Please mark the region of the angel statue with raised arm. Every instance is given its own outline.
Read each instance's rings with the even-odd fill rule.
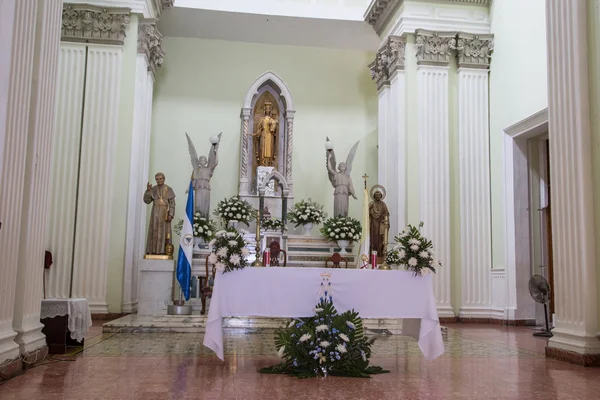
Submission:
[[[217,136],[211,136],[210,141],[212,145],[209,154],[208,159],[204,156],[198,157],[195,147],[188,134],[186,133],[191,161],[193,168],[193,173],[192,177],[194,190],[194,211],[208,218],[210,211],[210,181],[213,175],[215,169],[218,163],[217,152],[222,132]]]
[[[333,145],[327,137],[326,147],[327,153],[327,168],[330,181],[334,188],[334,217],[343,216],[348,216],[349,202],[349,195],[357,200],[350,173],[351,175],[353,161],[355,156],[359,141],[354,144],[347,157],[346,162],[340,162],[336,169],[336,160]]]

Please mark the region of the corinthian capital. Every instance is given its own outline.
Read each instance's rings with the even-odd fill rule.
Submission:
[[[61,40],[66,41],[91,43],[123,45],[126,34],[126,29],[129,22],[129,15],[131,10],[128,8],[110,8],[100,7],[84,4],[64,4],[62,17]]]
[[[418,29],[416,31],[416,36],[415,45],[417,49],[417,63],[420,65],[434,65],[445,66],[449,65],[451,53],[450,50],[456,41],[456,32],[435,32]]]
[[[372,78],[377,84],[378,89],[390,83],[390,79],[398,70],[404,70],[405,64],[405,51],[406,43],[404,39],[396,36],[390,36],[378,51],[375,59],[369,66]]]
[[[154,74],[157,68],[161,67],[166,53],[162,50],[162,35],[156,27],[156,20],[147,20],[145,21],[141,21],[138,28],[138,53],[145,54],[148,62],[148,70]]]
[[[458,53],[458,66],[461,67],[487,69],[490,65],[491,53],[493,49],[494,42],[493,41],[494,36],[490,34],[486,35],[477,35],[461,32],[458,35],[455,47]]]

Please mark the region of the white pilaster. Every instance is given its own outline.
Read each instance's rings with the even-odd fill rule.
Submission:
[[[140,263],[145,251],[146,217],[146,206],[141,199],[149,173],[149,162],[154,71],[161,65],[164,55],[161,48],[161,37],[157,30],[154,21],[140,23],[138,31],[138,53],[136,61],[136,72],[132,143],[130,161],[129,194],[128,201],[127,229],[123,286],[123,299],[122,308],[123,312],[133,312],[137,310],[138,304],[138,291]]]
[[[79,156],[81,133],[82,108],[85,85],[85,78],[87,51],[85,44],[73,44],[61,42],[60,48],[56,112],[54,124],[55,134],[53,138],[51,185],[48,194],[50,206],[48,220],[46,247],[53,255],[53,265],[46,273],[46,287],[47,297],[64,298],[69,298],[71,281],[77,192],[77,183],[79,167]]]
[[[90,45],[88,47],[85,98],[84,102],[80,169],[75,234],[76,238],[74,248],[73,297],[84,297],[88,299],[91,313],[107,313],[106,292],[107,268],[110,234],[110,220],[106,217],[110,215],[112,195],[111,190],[114,177],[114,155],[117,129],[122,56],[122,46]]]
[[[46,227],[48,207],[47,196],[49,185],[53,128],[55,113],[58,64],[62,7],[62,0],[38,0],[37,25],[35,36],[35,53],[29,122],[23,198],[23,210],[21,214],[21,228],[13,323],[14,330],[18,333],[16,340],[23,354],[46,346],[45,337],[41,331],[43,326],[40,322],[40,316],[42,293],[42,271],[41,267],[44,263]]]
[[[388,152],[386,148],[388,140],[389,129],[389,121],[388,123],[390,109],[389,105],[390,101],[390,86],[387,84],[378,89],[378,183],[387,188],[387,154]]]
[[[394,146],[390,146],[390,151],[393,152],[394,163],[391,176],[389,180],[390,189],[396,187],[392,194],[394,215],[390,217],[390,234],[395,235],[406,226],[407,222],[406,209],[406,77],[404,69],[400,69],[391,77],[391,96],[395,114],[392,122],[394,125],[395,137]]]
[[[456,34],[447,32],[441,33],[417,30],[415,44],[417,51],[418,68],[417,75],[418,101],[418,131],[419,137],[421,220],[424,224],[423,233],[433,244],[436,258],[444,265],[438,268],[434,281],[434,291],[436,296],[438,313],[442,317],[455,317],[451,300],[451,267],[450,216],[450,206],[449,113],[449,46]]]
[[[31,86],[33,71],[37,0],[20,0],[15,2],[2,2],[0,20],[1,39],[8,38],[8,42],[1,41],[0,45],[6,54],[11,54],[10,63],[2,62],[0,73],[3,88],[8,90],[0,95],[5,96],[6,102],[0,103],[0,142],[3,138],[0,172],[0,179],[4,188],[0,192],[0,220],[2,224],[0,235],[0,363],[16,358],[19,354],[19,349],[14,340],[15,334],[12,325],[16,287],[17,268],[19,260],[19,242],[21,231],[21,221],[28,135]],[[10,36],[8,29],[12,29],[12,41]]]
[[[549,125],[553,253],[556,323],[548,350],[559,349],[581,354],[600,354],[600,342],[595,336],[598,331],[598,312],[595,246],[593,189],[592,152],[588,71],[588,38],[585,1],[567,0],[546,0],[546,8],[548,61]]]

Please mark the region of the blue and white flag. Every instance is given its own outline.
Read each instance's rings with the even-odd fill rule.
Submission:
[[[190,289],[191,269],[194,243],[193,230],[194,200],[194,190],[192,181],[190,181],[185,211],[185,215],[183,221],[183,225],[180,237],[180,244],[177,263],[177,279],[181,287],[182,292],[186,300],[189,300],[190,296]]]

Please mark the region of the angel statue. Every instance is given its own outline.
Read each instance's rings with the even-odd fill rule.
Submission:
[[[213,175],[215,169],[218,163],[217,153],[222,133],[217,136],[211,136],[210,141],[212,145],[208,159],[204,156],[198,157],[196,150],[188,134],[186,133],[191,162],[194,169],[192,177],[194,190],[194,200],[195,204],[194,211],[199,213],[206,217],[209,217],[210,207],[210,181]]]
[[[340,162],[336,172],[336,159],[332,144],[327,137],[326,147],[327,151],[327,168],[330,181],[334,188],[334,217],[342,216],[346,217],[348,215],[349,203],[349,195],[357,199],[350,174],[352,170],[352,164],[355,156],[359,141],[354,144],[347,157],[346,162]]]

